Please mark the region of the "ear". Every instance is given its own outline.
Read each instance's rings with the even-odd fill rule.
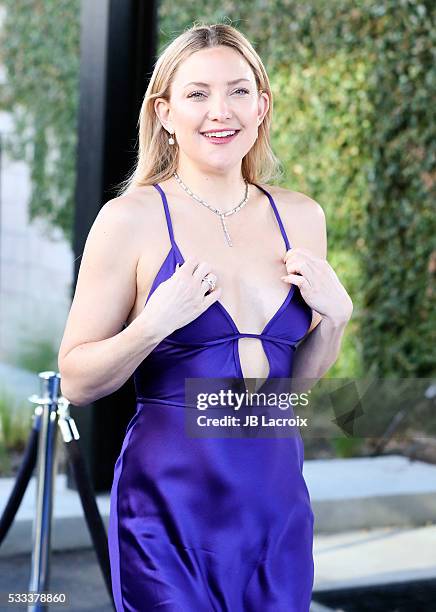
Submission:
[[[268,111],[270,106],[270,102],[269,97],[267,93],[263,91],[261,91],[259,95],[258,102],[258,127],[261,124],[265,116]]]
[[[167,100],[163,98],[157,98],[154,102],[154,108],[155,112],[159,119],[162,125],[167,131],[172,132],[172,128],[170,118],[170,108],[169,104]]]

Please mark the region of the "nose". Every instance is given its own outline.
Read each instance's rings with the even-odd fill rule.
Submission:
[[[211,120],[215,119],[221,121],[224,119],[228,119],[232,117],[232,115],[228,101],[226,96],[218,95],[212,96],[212,94],[209,98],[209,102],[208,117]]]

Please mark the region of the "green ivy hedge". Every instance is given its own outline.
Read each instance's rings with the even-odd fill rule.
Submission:
[[[340,359],[330,371],[329,376],[359,376],[369,373],[379,377],[433,376],[435,372],[435,337],[434,278],[436,267],[435,227],[432,206],[435,171],[434,107],[429,96],[435,85],[434,50],[434,3],[429,0],[360,0],[314,0],[305,4],[292,0],[181,0],[177,3],[161,0],[159,7],[159,48],[195,22],[230,22],[248,36],[265,62],[273,87],[275,110],[272,139],[274,150],[282,160],[285,172],[282,185],[308,194],[322,205],[327,217],[329,245],[328,257],[354,301],[354,312],[345,337]],[[18,125],[13,143],[16,155],[30,162],[33,186],[31,217],[43,217],[71,238],[75,163],[79,36],[79,0],[28,0],[18,3],[13,0],[0,0],[7,11],[1,43],[2,59],[7,71],[7,83],[1,87],[0,103],[4,109],[12,109]]]
[[[5,148],[12,157],[28,161],[32,185],[32,192],[29,205],[30,219],[43,218],[49,231],[51,227],[59,227],[68,240],[72,241],[73,210],[76,158],[79,61],[79,14],[80,0],[0,0],[0,5],[5,11],[5,18],[0,36],[0,61],[6,68],[6,82],[0,87],[0,108],[12,111],[16,126],[13,134],[5,137]]]

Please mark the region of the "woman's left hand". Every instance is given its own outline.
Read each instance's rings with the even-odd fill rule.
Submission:
[[[309,250],[305,248],[298,247],[287,250],[284,259],[288,275],[281,277],[282,281],[297,285],[304,300],[310,307],[324,317],[336,322],[346,323],[351,317],[353,305],[350,297],[327,260],[316,256]]]

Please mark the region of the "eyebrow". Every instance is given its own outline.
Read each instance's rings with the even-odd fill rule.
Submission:
[[[185,83],[184,88],[185,88],[191,85],[207,87],[209,87],[209,84],[204,82],[190,82],[186,84]],[[249,79],[245,78],[240,78],[227,82],[227,85],[232,85],[242,81],[245,81],[250,82]]]

